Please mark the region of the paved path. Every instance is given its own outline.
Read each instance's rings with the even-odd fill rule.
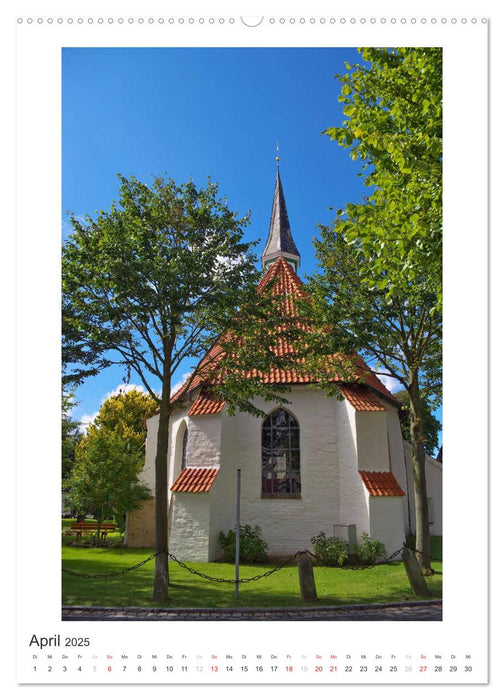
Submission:
[[[282,608],[244,608],[222,609],[208,608],[188,609],[166,608],[123,608],[64,606],[62,612],[62,621],[94,621],[207,621],[253,620],[262,621],[288,620],[307,621],[323,620],[342,621],[420,621],[442,621],[442,604],[440,600],[432,601],[417,601],[392,604],[359,605],[316,607]]]

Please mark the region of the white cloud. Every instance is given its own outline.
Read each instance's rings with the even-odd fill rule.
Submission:
[[[181,380],[174,384],[171,388],[171,396],[173,396],[183,385],[192,374],[192,372],[188,372],[183,375]]]
[[[396,379],[390,376],[383,374],[378,374],[381,370],[375,367],[373,370],[377,375],[379,379],[391,393],[396,393],[394,392],[400,391],[404,389],[403,385]]]
[[[80,422],[79,430],[82,434],[86,434],[89,427],[94,421],[98,415],[98,411],[93,414],[85,414],[81,417]]]

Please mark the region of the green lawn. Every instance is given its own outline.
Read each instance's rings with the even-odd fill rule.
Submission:
[[[169,607],[289,607],[305,605],[300,597],[297,565],[289,565],[267,577],[254,582],[241,584],[239,602],[234,599],[234,584],[211,582],[191,574],[174,562],[170,562]],[[353,570],[314,566],[316,586],[320,605],[370,604],[419,599],[413,595],[402,562],[395,562],[362,570]],[[62,574],[63,604],[124,607],[155,607],[152,598],[154,559],[138,569],[109,579],[90,579],[77,577],[66,573]],[[149,556],[153,550],[139,549],[80,548],[62,545],[63,567],[75,571],[91,574],[112,573],[136,564]],[[196,563],[190,565],[199,572],[218,578],[234,579],[234,564]],[[442,585],[442,564],[437,562],[433,566],[436,574],[426,579],[433,598],[440,598]],[[247,578],[270,570],[273,565],[242,565],[240,569],[240,578]]]

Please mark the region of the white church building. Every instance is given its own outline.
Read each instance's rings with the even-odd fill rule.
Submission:
[[[400,549],[407,533],[415,530],[414,495],[410,444],[402,439],[398,402],[373,372],[365,372],[365,383],[341,384],[342,401],[313,385],[312,377],[289,371],[270,380],[289,384],[288,405],[267,404],[260,398],[254,402],[267,416],[263,419],[243,412],[229,417],[224,402],[213,399],[195,373],[172,399],[183,399],[182,407],[175,409],[171,417],[168,461],[169,479],[169,551],[181,560],[197,562],[215,561],[223,555],[218,542],[219,532],[234,529],[236,513],[237,469],[241,470],[240,524],[259,525],[271,556],[290,555],[301,549],[312,549],[311,538],[319,534],[345,536],[347,525],[356,525],[358,537],[364,532],[384,543],[389,555]],[[264,282],[272,280],[277,290],[288,297],[303,293],[303,283],[297,274],[301,258],[292,236],[279,171],[277,175],[269,234],[263,254]],[[130,547],[155,547],[154,498],[128,515],[125,543]],[[426,472],[432,534],[441,534],[442,514],[442,464],[426,456]],[[154,495],[156,438],[159,416],[154,414],[147,422],[146,461],[140,477]]]

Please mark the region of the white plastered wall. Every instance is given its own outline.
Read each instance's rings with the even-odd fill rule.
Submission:
[[[427,496],[430,501],[430,532],[434,535],[442,535],[442,464],[426,454],[425,464]],[[408,485],[409,509],[410,513],[411,531],[415,531],[416,527],[415,507],[411,447],[410,443],[404,439],[403,446]]]
[[[365,471],[390,471],[390,466],[387,433],[387,411],[355,411],[357,438],[358,469]]]
[[[207,561],[214,558],[215,545],[209,546],[212,541],[210,526],[210,505],[211,493],[192,493],[170,492],[170,551],[176,556],[192,561]],[[187,456],[187,468],[220,468],[221,442],[221,414],[194,416],[184,415],[179,419],[186,421],[188,429]],[[181,450],[177,449],[180,439],[176,442],[177,430],[172,430],[173,448],[170,452],[170,463],[171,485],[180,472],[180,463],[175,463],[176,457]],[[178,424],[178,430],[184,429]],[[216,486],[215,481],[212,490]]]
[[[403,497],[397,496],[369,496],[370,522],[370,530],[368,533],[372,539],[375,539],[385,544],[388,556],[392,555],[402,548],[404,541],[403,516],[402,503]]]
[[[405,490],[406,475],[399,425],[395,408],[387,406],[387,412],[356,412],[349,402],[326,397],[323,392],[307,387],[294,387],[287,396],[291,402],[287,407],[299,421],[301,442],[301,475],[302,497],[297,499],[261,498],[261,419],[244,413],[230,417],[223,411],[217,415],[188,417],[186,409],[175,412],[172,417],[169,446],[169,486],[180,473],[180,444],[184,421],[189,429],[187,467],[219,467],[220,471],[209,494],[183,494],[169,492],[171,526],[170,551],[185,551],[195,561],[213,560],[221,554],[217,533],[234,528],[236,503],[236,469],[241,468],[241,523],[261,526],[271,554],[290,554],[300,549],[311,547],[310,538],[322,531],[332,536],[334,524],[357,524],[358,533],[369,532],[384,519],[388,497],[376,499],[385,502],[371,513],[370,500],[357,469],[388,471],[390,467]],[[154,466],[158,417],[147,420],[146,464],[141,476],[142,481],[154,489]],[[278,407],[258,400],[257,405],[268,413]],[[388,551],[395,541],[395,534],[386,544]],[[441,506],[440,501],[433,505],[438,512]],[[378,519],[376,525],[372,523],[373,516]]]
[[[371,497],[357,471],[390,471],[401,476],[400,483],[406,479],[402,446],[402,438],[396,409],[385,402],[386,411],[356,411],[349,402],[344,402],[346,414],[340,423],[341,437],[339,447],[341,455],[341,515],[343,524],[356,524],[358,537],[364,532],[383,543],[390,554],[399,549],[404,539],[405,527],[406,497]]]
[[[221,458],[221,471],[212,491],[212,501],[218,509],[225,502],[223,512],[216,515],[212,508],[212,523],[213,537],[218,529],[227,530],[234,526],[234,512],[236,500],[236,469],[241,468],[241,524],[260,525],[264,539],[269,543],[268,555],[290,555],[301,549],[311,549],[311,537],[322,531],[332,535],[333,524],[339,522],[339,486],[337,416],[342,404],[335,399],[328,399],[322,392],[306,387],[295,387],[286,396],[291,403],[285,407],[294,415],[300,425],[301,455],[301,498],[261,498],[261,437],[262,419],[242,412],[231,418],[223,418],[223,448]],[[267,405],[258,399],[255,404],[268,414],[279,406],[275,404]]]
[[[219,531],[227,532],[235,527],[236,511],[237,470],[239,466],[239,461],[235,455],[234,448],[234,435],[236,423],[235,418],[228,416],[224,408],[220,415],[221,423],[221,447],[220,470],[210,492],[211,505],[210,512],[209,561],[220,558],[223,554],[218,542]]]
[[[183,561],[204,562],[209,560],[209,527],[210,497],[209,493],[175,493],[175,502],[169,549],[172,554]]]
[[[345,525],[356,524],[358,537],[363,531],[369,532],[370,527],[369,520],[369,511],[367,493],[363,487],[363,483],[358,471],[359,467],[358,456],[357,412],[351,404],[346,400],[339,403],[337,430],[338,438],[338,455],[340,467],[340,524]]]

